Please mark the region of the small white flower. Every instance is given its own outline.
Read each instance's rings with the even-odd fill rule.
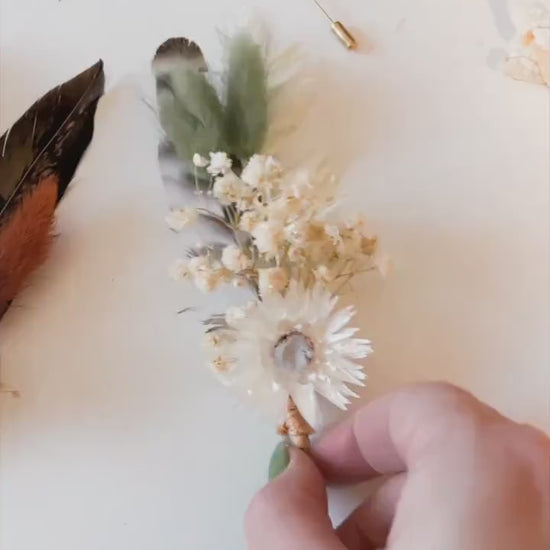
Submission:
[[[378,239],[375,237],[362,237],[361,247],[362,253],[368,256],[372,256],[377,252],[378,248]]]
[[[232,286],[235,288],[243,288],[247,286],[248,285],[248,281],[246,277],[242,276],[236,276],[238,277],[234,277],[231,281]]]
[[[262,222],[256,226],[252,232],[257,247],[260,253],[265,254],[269,257],[275,257],[279,253],[280,253],[285,241],[284,229],[282,225],[272,222]]]
[[[533,28],[532,32],[535,43],[541,48],[545,50],[550,50],[550,22],[549,25],[541,28]]]
[[[331,239],[332,243],[336,245],[337,244],[341,242],[342,238],[338,227],[334,225],[326,224],[324,227],[325,232],[327,236]]]
[[[233,306],[228,308],[225,315],[225,320],[228,326],[232,327],[239,321],[245,318],[247,313],[245,309],[241,307]]]
[[[206,255],[193,257],[188,264],[189,271],[197,288],[203,292],[207,293],[217,289],[219,285],[227,280],[227,273],[219,262],[213,260]]]
[[[192,208],[182,208],[173,210],[165,217],[165,221],[171,229],[177,232],[182,231],[186,227],[192,224],[197,220],[198,216],[196,209]]]
[[[295,224],[295,228],[292,234],[287,236],[288,241],[295,247],[302,250],[309,261],[315,265],[329,261],[334,255],[335,251],[335,247],[332,241],[328,236],[325,230],[325,226],[315,221],[301,221]],[[299,256],[291,261],[300,261]],[[289,258],[291,252],[289,249]]]
[[[203,168],[208,167],[209,163],[208,159],[204,158],[200,154],[196,153],[193,157],[193,165],[199,168]]]
[[[223,176],[216,179],[213,190],[213,195],[223,204],[241,203],[250,197],[250,190],[231,170]]]
[[[343,256],[352,258],[362,253],[363,236],[358,227],[350,226],[340,229],[341,240],[338,244],[338,252]]]
[[[541,6],[537,5],[528,15],[526,23],[528,28],[504,62],[503,69],[505,74],[517,80],[550,86],[550,12],[547,6]]]
[[[191,276],[191,272],[188,265],[186,261],[182,259],[177,259],[170,268],[170,277],[174,280],[178,282],[188,280]]]
[[[302,247],[298,246],[290,246],[287,253],[288,258],[291,262],[300,264],[306,261],[306,252]]]
[[[259,302],[254,300],[251,300],[247,302],[244,307],[245,311],[247,314],[254,310],[258,305]]]
[[[373,260],[375,267],[382,277],[386,277],[392,273],[394,266],[392,259],[386,254],[378,250],[374,255]]]
[[[231,342],[234,340],[232,336],[231,331],[219,329],[205,334],[204,341],[204,347],[211,349],[218,349],[222,347],[226,344]]]
[[[243,213],[240,219],[239,226],[240,229],[249,233],[251,233],[257,226],[260,222],[260,217],[258,213],[254,211],[248,211]]]
[[[253,263],[250,257],[238,246],[234,244],[230,244],[223,249],[221,261],[224,266],[229,270],[236,273],[244,271],[250,268]]]
[[[311,206],[311,201],[305,198],[288,197],[284,199],[285,201],[285,209],[288,217],[296,219],[307,215],[308,210],[310,210]]]
[[[204,339],[204,347],[209,348],[220,348],[223,342],[223,339],[219,333],[222,331],[213,331],[205,334]]]
[[[234,365],[234,361],[231,359],[222,355],[219,355],[213,359],[210,363],[210,368],[219,374],[225,374],[229,373],[232,369]]]
[[[522,56],[511,56],[506,59],[503,65],[503,70],[504,74],[514,79],[536,84],[544,84],[544,80],[541,75],[539,67],[536,62],[536,61],[525,56],[521,55]]]
[[[280,293],[288,286],[289,278],[287,271],[283,268],[277,267],[270,268],[262,269],[258,270],[258,276],[259,280],[258,282],[260,294],[263,298],[264,297],[274,292]]]
[[[279,185],[282,173],[281,165],[271,156],[258,155],[254,155],[249,161],[242,173],[242,177],[243,181],[252,187],[262,189],[271,189]]]
[[[207,169],[208,173],[214,176],[227,173],[231,169],[232,165],[232,161],[225,152],[217,152],[213,153],[210,153],[210,160],[209,165]]]
[[[302,199],[310,196],[314,188],[311,182],[311,176],[309,172],[305,170],[302,170],[292,176],[292,177],[289,181],[285,183],[285,194],[290,197],[293,197],[297,199]]]
[[[330,283],[334,278],[333,274],[330,272],[329,268],[325,265],[321,265],[313,270],[313,272],[315,279],[325,284]]]
[[[196,274],[197,273],[211,270],[212,266],[212,263],[209,257],[205,255],[199,256],[194,257],[189,261],[188,266],[189,269],[192,274]]]
[[[265,205],[260,206],[267,219],[274,221],[276,220],[283,224],[300,219],[303,213],[303,206],[300,200],[281,196],[275,199],[268,200]]]
[[[194,283],[200,291],[204,293],[208,293],[213,291],[217,289],[220,284],[224,281],[224,275],[222,270],[216,269],[210,270],[198,271],[193,274],[193,279]]]
[[[298,247],[304,247],[312,241],[316,241],[325,236],[324,230],[319,231],[317,225],[309,223],[309,220],[303,219],[299,219],[291,223],[286,224],[284,229],[287,240],[292,243],[293,246]]]

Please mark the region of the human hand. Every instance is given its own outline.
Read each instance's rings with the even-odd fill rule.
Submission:
[[[285,471],[258,493],[252,502],[246,516],[245,529],[250,550],[373,550],[380,547],[389,550],[548,550],[550,546],[550,439],[533,428],[517,424],[505,418],[464,391],[446,384],[423,384],[406,388],[372,402],[329,433],[314,447],[313,460],[301,451],[290,449],[290,462]],[[355,483],[381,476],[387,476],[375,492],[335,531],[328,516],[325,480],[332,483]]]

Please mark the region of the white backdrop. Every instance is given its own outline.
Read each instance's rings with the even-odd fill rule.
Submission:
[[[362,332],[372,338],[377,352],[369,364],[368,399],[399,384],[418,379],[445,379],[461,384],[512,417],[550,429],[549,278],[549,103],[546,89],[505,79],[494,66],[514,32],[516,5],[513,1],[410,0],[324,0],[328,7],[358,32],[364,51],[348,54],[331,36],[326,23],[308,0],[221,1],[217,0],[0,0],[0,131],[4,131],[40,94],[101,58],[106,62],[108,92],[99,106],[95,139],[59,212],[59,235],[51,258],[0,324],[2,381],[21,390],[21,399],[1,398],[0,541],[1,550],[119,550],[244,548],[240,522],[250,497],[264,482],[268,458],[277,439],[270,424],[238,404],[202,366],[197,319],[176,314],[178,309],[207,303],[195,290],[169,282],[166,267],[178,252],[163,222],[166,205],[156,162],[157,125],[143,98],[152,90],[147,66],[156,47],[169,36],[185,35],[196,39],[212,57],[219,51],[216,26],[239,22],[250,7],[259,7],[279,43],[298,43],[322,71],[317,86],[318,101],[308,139],[338,164],[347,161],[343,184],[353,206],[367,216],[397,266],[389,280],[365,279],[355,288]],[[339,494],[334,495],[335,516],[342,514],[351,501]]]

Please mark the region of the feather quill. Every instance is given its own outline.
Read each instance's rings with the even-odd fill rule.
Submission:
[[[32,271],[45,260],[51,243],[54,210],[67,188],[82,157],[92,138],[94,116],[98,101],[104,90],[103,62],[99,62],[74,78],[50,91],[33,105],[0,139],[0,317]]]

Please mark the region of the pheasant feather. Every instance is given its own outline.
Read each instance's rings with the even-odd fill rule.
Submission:
[[[104,90],[103,62],[99,62],[71,80],[50,91],[33,105],[0,139],[0,317],[32,271],[45,259],[51,243],[54,208],[66,190],[83,155],[89,144],[93,134],[94,117],[97,103]]]

